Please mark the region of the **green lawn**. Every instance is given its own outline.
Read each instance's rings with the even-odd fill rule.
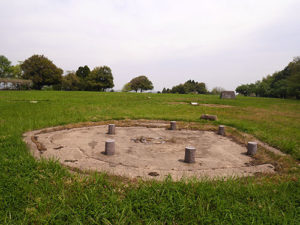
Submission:
[[[102,174],[93,174],[86,176],[79,174],[70,174],[67,169],[52,161],[36,161],[30,154],[22,139],[22,134],[27,131],[47,127],[87,121],[98,121],[114,119],[154,119],[191,121],[204,124],[199,118],[202,113],[216,114],[220,120],[211,124],[222,124],[234,127],[241,131],[249,133],[291,155],[295,159],[300,159],[300,102],[295,100],[242,97],[232,100],[220,100],[218,96],[204,95],[147,94],[125,93],[67,92],[34,91],[0,91],[0,224],[165,224],[300,224],[300,177],[298,173],[222,181],[207,181],[173,182],[169,179],[164,182],[132,182]],[[193,106],[181,103],[195,101],[201,104],[219,104],[233,107],[225,107]],[[36,104],[30,102],[30,100],[38,100]]]

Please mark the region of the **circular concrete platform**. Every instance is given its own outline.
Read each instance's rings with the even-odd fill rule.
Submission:
[[[69,129],[37,134],[33,132],[28,136],[34,137],[34,142],[32,138],[27,138],[27,142],[31,142],[31,148],[38,148],[37,143],[44,148],[39,150],[41,156],[47,158],[56,158],[63,164],[83,170],[105,171],[111,174],[125,176],[131,178],[135,178],[140,177],[146,179],[150,178],[163,179],[170,174],[174,180],[178,180],[184,177],[194,177],[198,178],[205,177],[251,176],[258,172],[269,173],[274,173],[274,166],[269,164],[250,166],[252,158],[246,155],[247,149],[226,137],[218,135],[215,132],[191,130],[169,130],[165,128],[129,127],[120,127],[116,126],[116,133],[112,135],[107,134],[108,128],[107,124],[99,126]],[[192,146],[196,148],[195,163],[184,163],[185,147]],[[105,155],[105,141],[109,139],[115,140],[115,155]]]

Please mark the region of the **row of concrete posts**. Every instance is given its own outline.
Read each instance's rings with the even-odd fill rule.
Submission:
[[[189,146],[185,148],[185,153],[184,162],[189,163],[195,163],[195,158],[196,148],[191,146]],[[105,146],[105,154],[108,155],[114,155],[115,153],[115,141],[111,139],[110,139],[106,141]],[[247,155],[251,155],[252,156],[256,154],[257,150],[257,143],[255,142],[248,142],[247,147]],[[115,124],[109,124],[108,127],[108,133],[106,134],[113,135],[115,134]],[[224,136],[225,136],[225,127],[224,125],[220,125],[218,130],[218,134]],[[170,130],[177,130],[176,125],[176,121],[171,121],[170,124]]]

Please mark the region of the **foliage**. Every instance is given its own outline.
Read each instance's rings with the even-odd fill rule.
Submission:
[[[185,90],[186,88],[186,93],[192,93],[203,94],[207,93],[207,91],[205,83],[201,82],[196,82],[193,80],[189,80],[184,83]]]
[[[165,88],[165,86],[162,91],[162,93],[170,93],[170,89],[169,88]]]
[[[236,88],[236,92],[246,96],[251,96],[249,95],[254,94],[257,96],[264,97],[287,98],[295,98],[300,99],[300,57],[295,57],[293,61],[289,63],[287,67],[286,67],[281,71],[276,72],[271,75],[269,75],[261,81],[257,81],[256,83],[249,84],[245,84],[241,85]]]
[[[103,66],[101,67],[97,67],[92,70],[86,79],[87,83],[87,90],[96,91],[104,91],[109,88],[114,88],[113,77],[111,70],[108,66]]]
[[[11,77],[17,79],[18,79],[22,78],[22,74],[21,63],[19,63],[19,64],[11,66]]]
[[[87,78],[91,71],[90,70],[88,66],[86,64],[83,68],[81,65],[81,68],[80,66],[76,72],[76,75],[80,78],[84,79]]]
[[[237,87],[235,91],[240,94],[245,95],[243,96],[248,96],[252,93],[253,93],[250,89],[249,85],[241,85]]]
[[[17,65],[11,65],[11,63],[5,56],[1,55],[0,58],[0,78],[11,78],[18,79],[22,78],[22,74],[21,65],[20,61]]]
[[[174,93],[185,94],[192,93],[203,94],[207,93],[207,91],[205,83],[201,82],[197,82],[193,80],[189,80],[184,83],[185,84],[180,84],[173,87],[171,88],[173,89],[168,89],[164,88],[162,91],[162,93]]]
[[[33,81],[33,89],[41,90],[70,90],[77,91],[75,90],[96,91],[104,91],[107,89],[114,87],[113,78],[111,70],[108,66],[96,67],[91,72],[87,65],[79,67],[76,72],[69,72],[66,76],[62,77],[63,70],[55,66],[49,59],[42,55],[34,55],[24,61],[12,66],[10,61],[4,56],[0,56],[0,78],[4,78],[25,79]],[[13,84],[12,88],[16,89],[20,89],[18,85],[18,87]],[[6,85],[6,88],[9,88],[9,85]]]
[[[298,99],[300,99],[300,71],[293,74],[293,75],[289,77],[287,81],[287,85],[289,86],[288,93],[289,96],[294,96]]]
[[[70,72],[65,76],[63,76],[62,83],[62,90],[73,91],[81,90],[80,89],[80,79],[74,72]]]
[[[0,78],[7,78],[11,77],[11,63],[4,55],[0,55]]]
[[[128,92],[132,90],[130,81],[129,83],[127,83],[123,86],[122,91],[123,92]]]
[[[288,95],[290,96],[294,96],[298,99],[300,99],[300,57],[295,57],[292,63],[289,64],[290,74],[291,74],[287,79],[287,84],[289,88],[288,91]]]
[[[79,91],[77,90],[86,91],[104,91],[109,88],[111,88],[114,86],[113,81],[113,76],[111,70],[108,66],[96,67],[91,72],[88,66],[83,66],[85,67],[79,67],[77,71],[76,72],[70,71],[68,72],[66,76],[63,76],[62,81],[60,85],[53,85],[54,90]],[[112,91],[114,90],[109,90]]]
[[[84,66],[82,68],[82,66],[77,69],[76,74],[76,75],[79,79],[79,84],[72,88],[72,89],[76,90],[74,89],[83,90],[88,90],[87,83],[87,78],[89,75],[91,71],[90,70],[88,66],[86,65]]]
[[[186,94],[187,92],[186,88],[185,88],[184,84],[180,84],[175,86],[169,91],[172,93]]]
[[[57,67],[49,59],[42,55],[34,55],[22,62],[21,68],[24,73],[23,72],[22,78],[27,79],[29,79],[33,81],[33,88],[39,90],[45,85],[53,85],[61,83],[63,70]]]
[[[145,76],[141,75],[143,76],[139,76],[134,78],[129,82],[130,84],[131,89],[137,92],[139,89],[141,93],[142,92],[145,90],[151,90],[153,89],[153,85],[151,81]]]

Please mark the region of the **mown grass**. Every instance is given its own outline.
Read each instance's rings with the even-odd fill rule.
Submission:
[[[238,179],[231,179],[224,181],[203,181],[173,182],[169,179],[163,182],[128,181],[103,174],[93,174],[86,176],[77,173],[73,174],[56,162],[43,160],[38,162],[30,155],[26,146],[22,140],[22,134],[27,131],[47,127],[87,121],[96,121],[116,119],[154,119],[192,121],[199,123],[208,123],[199,119],[202,113],[216,114],[220,120],[212,124],[225,124],[251,134],[291,155],[296,159],[300,159],[300,102],[293,100],[241,97],[234,100],[221,100],[217,96],[119,93],[71,92],[50,92],[26,91],[22,92],[2,91],[0,95],[0,224],[165,224],[300,224],[300,178],[299,173]],[[217,104],[233,106],[224,108],[220,107],[194,106],[178,103],[196,101],[202,104]],[[29,102],[36,99],[38,103]]]

